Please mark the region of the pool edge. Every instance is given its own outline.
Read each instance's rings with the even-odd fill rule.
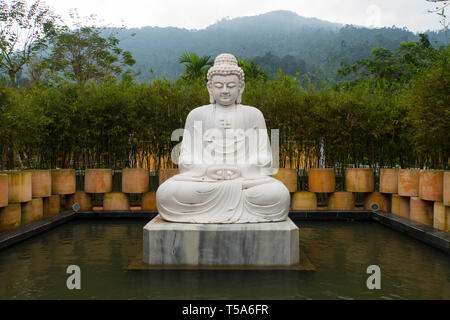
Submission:
[[[7,231],[0,233],[0,250],[8,247],[37,235],[45,232],[67,222],[72,220],[76,218],[76,213],[72,211],[64,211],[59,213],[21,226],[12,230]]]

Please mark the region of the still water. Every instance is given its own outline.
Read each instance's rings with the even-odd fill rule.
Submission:
[[[0,251],[0,299],[450,299],[450,260],[447,255],[415,240],[372,222],[298,222],[302,250],[317,269],[313,272],[285,271],[216,271],[209,270],[197,271],[126,271],[127,266],[138,255],[142,245],[142,228],[147,222],[143,220],[123,220],[105,221],[79,220],[64,225],[21,243]],[[369,265],[378,265],[381,269],[381,290],[368,290],[366,286],[367,275],[366,270]],[[66,270],[69,265],[78,265],[81,269],[81,290],[67,290],[66,283],[68,276]]]

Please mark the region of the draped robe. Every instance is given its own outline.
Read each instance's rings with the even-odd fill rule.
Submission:
[[[187,117],[178,165],[180,173],[165,181],[158,189],[156,195],[158,212],[166,221],[192,223],[247,223],[281,221],[287,219],[290,203],[290,194],[284,184],[270,176],[272,169],[272,155],[264,117],[260,111],[253,107],[241,105],[226,107],[213,104],[193,109]],[[207,170],[214,166],[218,167],[229,166],[239,169],[241,173],[239,177],[227,180],[213,179],[207,175]]]

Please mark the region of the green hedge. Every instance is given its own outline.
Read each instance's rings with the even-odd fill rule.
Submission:
[[[244,104],[256,106],[264,113],[268,128],[280,128],[280,166],[317,166],[321,141],[323,141],[327,166],[365,165],[449,168],[449,68],[446,59],[441,59],[438,64],[431,66],[429,70],[413,80],[409,86],[400,88],[391,88],[387,85],[374,85],[369,80],[350,87],[335,88],[324,86],[320,89],[301,87],[296,80],[281,73],[275,81],[247,81],[243,99]],[[171,131],[183,127],[188,112],[194,108],[208,103],[209,97],[204,82],[169,81],[157,79],[151,83],[112,82],[101,85],[91,83],[81,86],[65,82],[55,87],[45,86],[37,88],[22,89],[0,88],[0,149],[3,155],[1,163],[2,169],[13,166],[11,149],[18,153],[25,168],[53,168],[57,166],[69,166],[79,169],[90,167],[122,168],[129,165],[129,154],[139,154],[134,160],[140,165],[149,166],[148,157],[153,156],[152,169],[174,166],[167,158],[176,142],[170,142]],[[59,163],[57,158],[68,159],[66,163]]]

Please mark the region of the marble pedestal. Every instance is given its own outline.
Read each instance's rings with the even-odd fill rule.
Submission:
[[[289,218],[282,222],[239,224],[195,224],[167,222],[158,215],[145,226],[143,232],[143,261],[148,264],[155,265],[234,265],[285,266],[299,263],[299,229]]]

